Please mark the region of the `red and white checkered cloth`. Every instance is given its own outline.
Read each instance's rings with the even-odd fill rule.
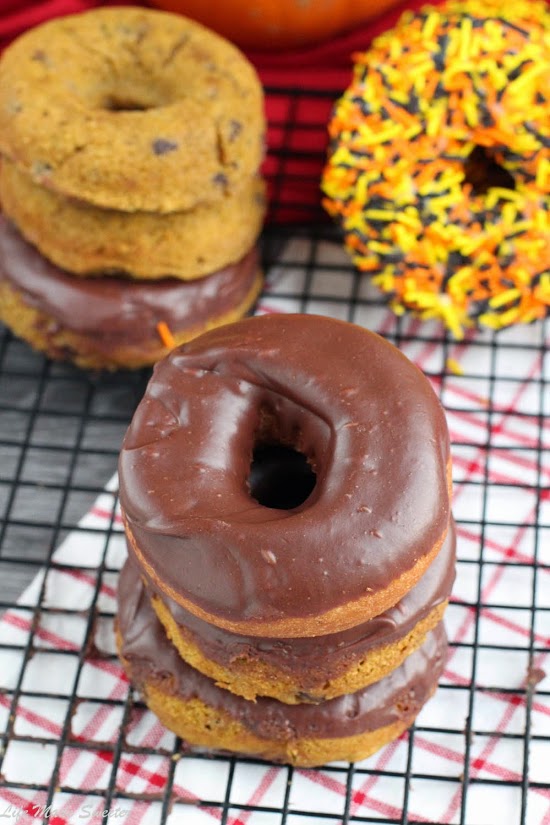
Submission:
[[[308,311],[352,319],[392,338],[400,322],[401,349],[432,378],[446,408],[453,445],[455,489],[454,510],[458,525],[458,575],[446,621],[453,646],[440,688],[419,716],[414,735],[407,734],[355,768],[349,789],[341,766],[295,771],[286,804],[288,769],[239,760],[207,759],[188,753],[175,762],[171,757],[174,739],[148,711],[131,712],[119,759],[117,748],[129,685],[118,663],[97,653],[114,651],[111,614],[116,610],[116,575],[103,570],[122,566],[126,553],[119,517],[114,511],[116,480],[112,480],[81,523],[82,530],[70,535],[54,554],[55,566],[32,583],[20,600],[20,607],[9,611],[0,622],[0,650],[0,731],[6,727],[34,616],[33,656],[25,664],[13,731],[4,760],[0,813],[24,824],[37,822],[37,806],[45,805],[46,793],[28,786],[49,785],[62,736],[65,740],[49,823],[68,825],[88,820],[150,825],[161,821],[163,789],[173,779],[169,824],[206,825],[224,821],[233,825],[280,825],[285,804],[287,825],[337,824],[343,820],[348,790],[349,821],[400,821],[406,803],[409,821],[479,825],[516,825],[522,821],[522,782],[529,780],[525,822],[532,825],[550,824],[550,687],[548,650],[550,638],[550,437],[549,358],[544,356],[544,324],[504,331],[494,341],[489,334],[471,335],[465,343],[445,344],[438,329],[410,319],[398,322],[383,306],[352,302],[353,278],[347,258],[337,244],[294,239],[270,275],[259,312]],[[78,661],[92,609],[95,616],[95,645],[79,670]],[[101,818],[104,791],[109,787],[114,761],[119,760],[109,818]],[[528,770],[523,746],[527,716],[531,732]],[[354,298],[374,295],[366,278]],[[33,612],[42,591],[42,604],[58,611]],[[469,782],[464,802],[461,780],[466,771]],[[68,698],[75,694],[79,699],[68,716]],[[530,673],[532,686],[529,708],[525,688]],[[465,733],[469,714],[473,733],[467,743]],[[528,671],[531,634],[535,652]],[[471,706],[469,687],[473,677],[476,685]],[[305,274],[315,254],[313,277]],[[305,303],[284,296],[305,294]],[[98,604],[92,601],[100,578]],[[224,820],[224,801],[230,808]]]

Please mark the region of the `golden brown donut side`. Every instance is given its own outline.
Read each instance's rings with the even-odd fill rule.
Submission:
[[[313,767],[336,761],[356,762],[365,759],[402,734],[413,722],[417,712],[405,715],[402,720],[374,731],[335,739],[318,739],[312,738],[291,740],[286,742],[264,740],[250,732],[241,724],[222,711],[211,708],[199,699],[184,701],[171,694],[169,686],[160,681],[146,683],[142,688],[146,704],[166,727],[184,740],[196,746],[219,750],[226,750],[244,755],[252,755],[265,760],[284,763],[299,767]]]
[[[426,636],[442,619],[448,602],[438,605],[405,636],[397,642],[383,646],[372,651],[342,673],[334,676],[323,683],[303,685],[298,678],[271,665],[259,657],[251,662],[248,658],[235,658],[228,667],[206,657],[193,635],[184,627],[175,622],[169,610],[159,597],[152,598],[152,606],[168,637],[175,646],[183,659],[191,666],[215,681],[218,686],[252,701],[259,696],[268,696],[286,704],[316,703],[349,693],[353,693],[381,679],[400,665],[404,659],[422,644]],[[323,637],[318,637],[319,655],[323,656]]]
[[[75,275],[84,276],[107,272],[125,273],[133,278],[156,279],[168,276],[185,280],[203,277],[241,258],[252,246],[260,233],[265,212],[265,183],[257,176],[243,182],[242,186],[225,199],[208,205],[202,204],[187,212],[175,212],[162,215],[151,212],[125,212],[100,208],[84,202],[62,196],[37,184],[5,158],[0,167],[0,199],[4,213],[16,223],[23,236],[32,243],[52,262]]]

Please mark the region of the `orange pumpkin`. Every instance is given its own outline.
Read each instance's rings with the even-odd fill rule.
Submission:
[[[244,48],[255,49],[286,49],[317,43],[336,35],[352,29],[358,25],[376,17],[398,4],[401,0],[257,0],[215,0],[210,3],[206,0],[152,0],[153,4],[162,9],[186,15],[208,26]]]

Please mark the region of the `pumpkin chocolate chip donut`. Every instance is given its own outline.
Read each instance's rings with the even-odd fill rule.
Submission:
[[[309,314],[254,317],[210,332],[171,353],[157,368],[125,437],[120,458],[120,498],[130,550],[140,569],[161,592],[197,617],[231,632],[254,636],[289,638],[328,635],[362,624],[397,603],[425,572],[445,541],[450,521],[450,466],[448,434],[443,410],[427,379],[392,345],[360,326]],[[290,454],[290,471],[280,479],[272,497],[257,499],[251,466],[274,447]],[[296,476],[294,457],[301,457],[307,469],[302,487],[288,502],[278,496],[287,492],[289,477]]]
[[[255,173],[262,158],[264,123],[261,86],[252,66],[236,47],[193,21],[177,15],[135,7],[101,8],[50,21],[23,34],[4,52],[0,65],[0,151],[40,185],[99,206],[127,211],[143,210],[167,212],[189,209],[204,201],[221,200],[240,185],[240,181]]]
[[[150,708],[165,726],[184,739],[188,744],[246,754],[302,766],[314,766],[337,760],[355,761],[365,758],[398,736],[411,725],[423,705],[435,691],[446,660],[446,637],[442,623],[429,633],[424,643],[397,668],[383,679],[363,690],[316,705],[309,704],[291,705],[265,698],[250,702],[220,687],[184,662],[168,639],[150,604],[137,571],[127,563],[120,576],[117,639],[119,654],[127,674]]]
[[[52,264],[27,242],[5,218],[0,217],[0,321],[36,349],[57,360],[70,360],[83,368],[104,369],[135,368],[151,365],[166,354],[170,347],[188,340],[217,325],[237,320],[250,310],[260,292],[263,281],[255,248],[240,260],[202,279],[187,282],[168,278],[153,282],[131,280],[127,278],[76,278]]]
[[[406,308],[425,319],[439,319],[460,339],[466,327],[478,325],[496,329],[545,317],[550,307],[550,14],[546,2],[519,0],[506,5],[500,0],[467,0],[426,7],[417,14],[405,13],[396,28],[376,39],[369,50],[355,56],[354,80],[337,105],[330,125],[331,145],[322,183],[327,210],[343,227],[346,246],[358,268],[372,275],[376,285],[391,298],[391,306],[400,315]]]
[[[4,160],[0,168],[0,199],[3,211],[18,227],[21,233],[53,263],[74,275],[90,275],[109,272],[129,275],[133,278],[155,280],[167,276],[189,280],[205,276],[239,260],[253,247],[261,229],[265,208],[265,185],[258,176],[246,181],[241,188],[224,199],[213,204],[202,204],[191,211],[162,214],[142,212],[127,213],[95,207],[62,196],[36,184],[9,161]]]

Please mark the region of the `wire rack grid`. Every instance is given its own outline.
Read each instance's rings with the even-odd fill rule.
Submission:
[[[550,635],[550,507],[548,322],[502,332],[471,334],[458,344],[437,326],[392,315],[367,280],[353,271],[336,232],[302,193],[318,185],[327,112],[338,90],[314,93],[314,107],[305,92],[271,89],[271,149],[267,167],[271,190],[272,221],[263,235],[263,255],[267,281],[258,312],[313,312],[349,320],[378,331],[404,351],[429,376],[446,409],[453,446],[455,515],[458,527],[458,576],[446,620],[451,640],[450,656],[439,690],[408,733],[370,759],[356,765],[334,764],[318,770],[298,770],[247,759],[191,751],[156,722],[124,679],[114,653],[112,634],[117,576],[125,554],[113,474],[121,438],[148,379],[149,372],[94,375],[44,360],[4,330],[0,330],[0,624],[0,817],[26,823],[40,821],[63,825],[84,821],[198,825],[338,825],[345,823],[462,823],[469,825],[540,825],[550,822],[550,679],[546,676]],[[276,222],[289,216],[303,218],[302,225]]]

